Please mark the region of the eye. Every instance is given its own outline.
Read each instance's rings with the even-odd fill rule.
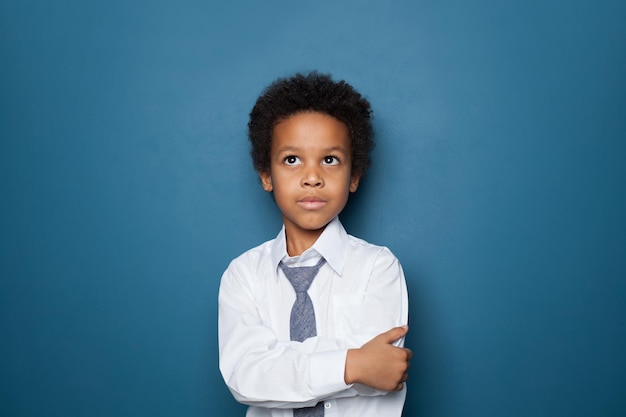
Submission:
[[[339,160],[337,157],[330,155],[325,157],[324,156],[323,163],[326,165],[335,165],[339,164]]]
[[[290,165],[290,166],[299,164],[300,162],[300,158],[294,155],[291,155],[284,158],[284,162],[286,165]]]

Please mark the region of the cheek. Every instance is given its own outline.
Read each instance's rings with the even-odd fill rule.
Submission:
[[[292,184],[288,182],[284,181],[274,181],[273,186],[273,192],[275,196],[275,198],[279,199],[284,198],[288,196],[294,192],[293,189],[294,188]]]

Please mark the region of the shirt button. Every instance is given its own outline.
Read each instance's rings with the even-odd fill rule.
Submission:
[[[330,409],[332,406],[330,402],[325,402],[324,406],[326,409]]]

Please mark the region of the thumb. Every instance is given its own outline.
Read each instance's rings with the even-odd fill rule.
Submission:
[[[385,343],[392,344],[392,343],[406,335],[408,331],[408,326],[403,326],[395,327],[380,335],[379,335]]]

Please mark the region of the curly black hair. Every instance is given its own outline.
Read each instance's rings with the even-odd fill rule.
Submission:
[[[363,176],[371,164],[370,153],[375,146],[371,121],[372,115],[371,104],[350,85],[344,81],[334,82],[330,75],[311,72],[307,74],[299,73],[289,78],[279,78],[266,88],[259,97],[250,113],[248,128],[248,134],[252,147],[251,151],[254,167],[258,172],[270,172],[270,158],[273,130],[277,123],[295,114],[311,111],[323,113],[333,117],[342,122],[348,127],[352,143],[352,173]]]

